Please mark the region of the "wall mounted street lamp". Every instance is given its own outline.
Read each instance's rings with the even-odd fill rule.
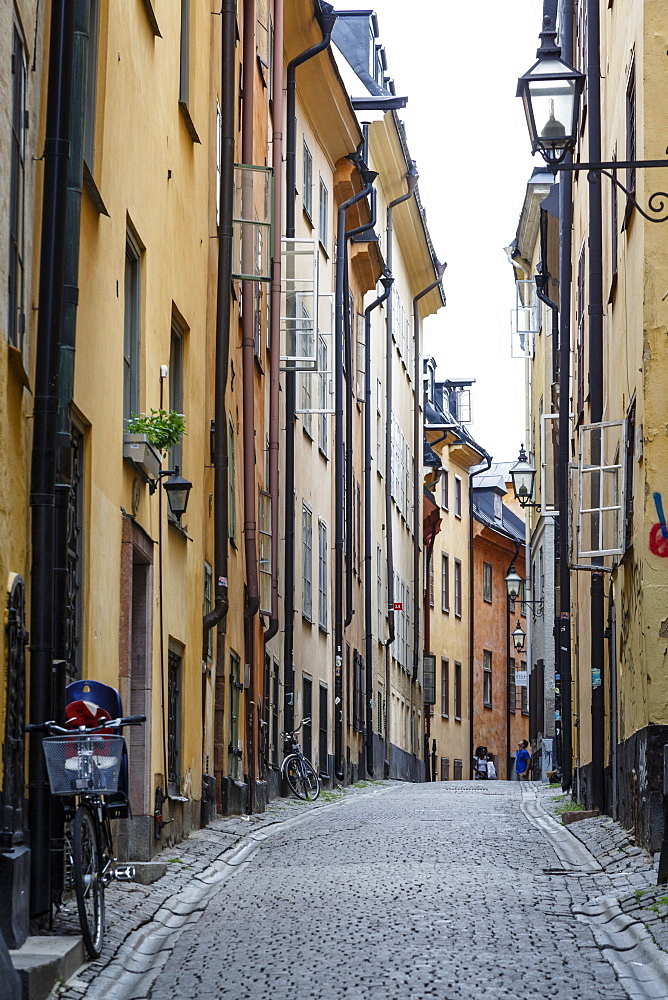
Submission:
[[[552,173],[586,171],[590,182],[597,181],[602,173],[617,187],[622,190],[628,199],[644,218],[651,222],[668,222],[667,202],[668,193],[660,191],[652,193],[648,199],[649,214],[638,204],[633,195],[616,177],[617,170],[668,166],[668,160],[608,161],[581,163],[563,162],[568,153],[573,153],[577,142],[580,101],[586,77],[561,58],[561,49],[556,43],[556,31],[551,18],[547,15],[543,21],[543,30],[540,34],[541,45],[537,51],[537,62],[518,81],[517,96],[522,98],[532,146],[532,153],[540,152]]]
[[[532,498],[534,490],[536,470],[529,462],[522,443],[517,462],[510,469],[510,474],[513,486],[514,495],[522,508],[529,507],[540,507],[540,504],[532,502]]]
[[[515,630],[511,634],[514,647],[517,652],[522,652],[524,649],[524,645],[526,637],[526,634],[522,628],[519,621],[517,621],[517,625]]]
[[[178,522],[186,510],[192,483],[180,475],[179,467],[177,465],[174,470],[165,470],[160,472],[155,480],[148,480],[150,494],[154,493],[161,479],[168,476],[163,483],[163,487],[167,495],[169,510],[172,515]]]
[[[514,562],[513,562],[505,579],[508,598],[512,609],[514,612],[515,603],[520,597],[522,585],[524,581],[516,571]],[[534,617],[542,617],[544,608],[544,602],[543,598],[534,601],[521,598],[520,603],[523,605],[535,606],[533,613]]]

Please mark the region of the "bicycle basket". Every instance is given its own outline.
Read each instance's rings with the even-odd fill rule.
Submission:
[[[52,795],[70,796],[88,792],[100,794],[109,794],[117,791],[124,744],[124,737],[115,735],[92,735],[74,733],[70,736],[47,737],[42,741]]]

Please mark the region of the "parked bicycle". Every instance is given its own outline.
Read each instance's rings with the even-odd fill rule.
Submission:
[[[110,804],[106,799],[118,793],[119,775],[124,762],[125,742],[119,731],[122,726],[142,724],[147,718],[143,715],[109,719],[105,712],[105,719],[95,726],[78,725],[65,728],[52,721],[25,726],[26,732],[47,733],[42,743],[52,795],[62,797],[65,821],[62,882],[64,896],[73,892],[76,898],[80,927],[87,952],[92,959],[100,956],[104,935],[104,889],[112,880],[133,881],[136,869],[131,865],[118,865],[115,857],[110,819]]]
[[[305,800],[316,800],[320,792],[320,778],[310,762],[304,755],[297,737],[300,729],[311,721],[310,718],[305,718],[293,732],[281,732],[285,756],[281,766],[281,773],[296,796]]]

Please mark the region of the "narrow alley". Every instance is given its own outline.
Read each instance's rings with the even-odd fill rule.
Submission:
[[[551,1000],[625,1000],[630,996],[666,996],[658,982],[644,983],[641,992],[624,988],[589,922],[577,917],[594,899],[618,893],[624,884],[599,863],[573,835],[542,810],[550,795],[537,787],[498,782],[377,785],[312,810],[305,806],[286,821],[271,824],[243,839],[253,846],[239,850],[233,876],[216,885],[215,864],[167,898],[160,917],[142,926],[140,938],[129,936],[109,965],[99,964],[94,977],[71,984],[60,997],[114,1000],[205,1000],[233,997],[237,1000],[408,1000],[413,998]],[[207,888],[193,895],[192,882]]]

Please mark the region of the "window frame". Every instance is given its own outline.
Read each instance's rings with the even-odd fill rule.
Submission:
[[[124,371],[123,390],[124,410],[123,415],[126,422],[134,413],[139,414],[141,407],[141,306],[142,256],[141,248],[129,228],[126,232],[124,289]]]
[[[303,142],[302,183],[302,204],[303,210],[312,226],[313,226],[313,156],[305,136]]]
[[[25,189],[26,185],[28,56],[26,47],[18,25],[14,21],[12,43],[12,64],[10,138],[9,232],[8,287],[8,326],[7,335],[9,344],[23,353],[25,328]]]
[[[486,602],[491,604],[493,599],[493,569],[492,564],[485,561],[483,561],[482,567],[483,573],[482,586],[483,600]]]
[[[460,519],[462,518],[462,481],[461,476],[455,475],[454,511],[456,517]]]
[[[441,609],[444,614],[449,614],[450,610],[450,587],[449,570],[450,558],[448,552],[442,552],[441,567]]]
[[[304,500],[302,506],[302,616],[309,624],[313,624],[312,577],[313,545],[313,510]]]
[[[454,613],[457,618],[462,618],[462,562],[458,559],[454,559]]]
[[[450,714],[450,662],[448,657],[441,657],[441,714],[442,718],[449,718]]]
[[[328,609],[327,605],[328,595],[328,579],[327,574],[328,568],[327,525],[323,519],[319,517],[318,524],[318,546],[319,568],[319,617],[318,621],[319,627],[322,631],[327,632],[328,628]]]
[[[483,648],[483,707],[493,709],[493,656],[492,651]]]

